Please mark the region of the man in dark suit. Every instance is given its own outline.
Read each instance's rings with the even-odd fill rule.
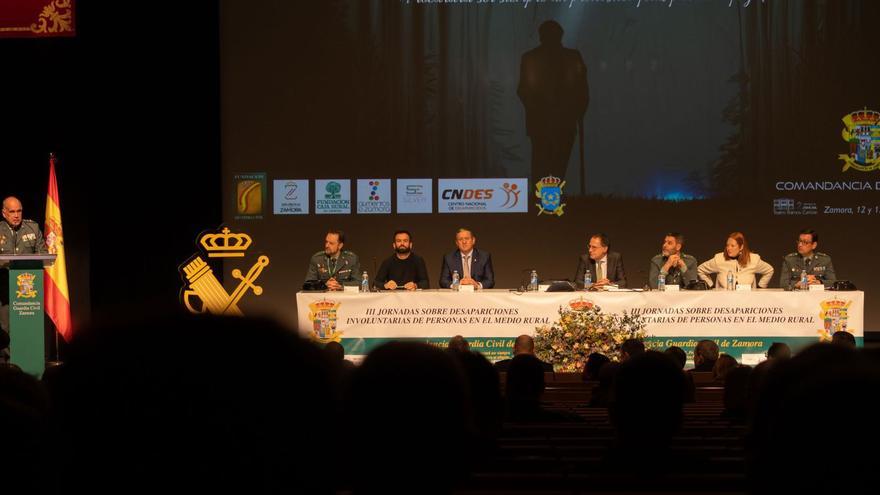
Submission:
[[[559,23],[551,20],[541,24],[539,28],[540,46],[527,52],[522,56],[520,68],[521,72],[517,93],[524,106],[526,121],[526,130],[532,145],[531,179],[534,183],[547,176],[565,177],[575,135],[580,134],[581,158],[581,167],[583,167],[583,119],[589,103],[589,89],[587,79],[587,69],[578,50],[562,47],[563,30]]]
[[[534,341],[532,337],[528,335],[520,335],[514,342],[513,351],[514,357],[525,354],[534,356]],[[498,372],[507,372],[512,360],[513,359],[506,359],[497,362],[493,365]],[[539,361],[544,372],[553,372],[553,365],[539,360]]]
[[[476,238],[470,230],[462,228],[457,231],[455,241],[458,249],[444,256],[440,279],[440,288],[450,288],[452,281],[452,271],[458,271],[461,285],[472,285],[477,289],[494,287],[494,272],[490,253],[474,248]]]
[[[610,242],[607,235],[603,233],[597,233],[591,237],[588,246],[588,253],[580,256],[575,278],[575,283],[582,287],[585,271],[590,270],[593,287],[598,289],[610,285],[616,285],[620,287],[626,287],[626,278],[622,255],[615,252],[609,252]]]

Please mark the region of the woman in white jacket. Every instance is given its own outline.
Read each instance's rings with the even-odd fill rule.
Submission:
[[[743,234],[739,232],[729,234],[724,252],[718,253],[711,259],[699,265],[697,275],[711,287],[715,284],[710,275],[717,274],[716,281],[719,288],[727,288],[727,273],[732,272],[735,284],[750,284],[754,287],[767,288],[775,270],[771,265],[761,260],[759,255],[750,251],[746,240]],[[756,285],[756,273],[761,276]]]

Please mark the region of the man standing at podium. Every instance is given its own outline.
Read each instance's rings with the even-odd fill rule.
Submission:
[[[3,221],[0,221],[0,254],[7,255],[16,254],[46,254],[48,251],[42,234],[37,223],[22,217],[22,203],[16,198],[11,196],[4,199],[2,203],[2,211]],[[0,327],[7,335],[9,331],[9,322],[8,263],[0,261]],[[0,363],[9,361],[9,348],[0,349]]]

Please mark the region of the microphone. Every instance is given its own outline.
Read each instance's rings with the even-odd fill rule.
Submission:
[[[377,276],[378,271],[377,270],[377,260],[375,256],[372,257],[373,271],[373,284],[371,284],[370,291],[373,292],[378,292],[379,289],[378,289],[375,284],[379,281],[374,278]]]

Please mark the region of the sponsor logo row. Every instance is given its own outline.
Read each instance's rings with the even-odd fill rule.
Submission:
[[[379,179],[281,179],[272,181],[272,212],[277,215],[338,214],[391,214],[394,206],[396,213],[434,213],[434,179]],[[523,191],[528,190],[528,178],[487,178],[483,179],[437,179],[436,197],[437,213],[528,213],[528,203]],[[263,218],[263,205],[267,203],[267,181],[265,173],[251,173],[234,176],[236,195],[236,219]],[[392,195],[392,181],[397,188]],[[352,192],[352,181],[355,187]]]

